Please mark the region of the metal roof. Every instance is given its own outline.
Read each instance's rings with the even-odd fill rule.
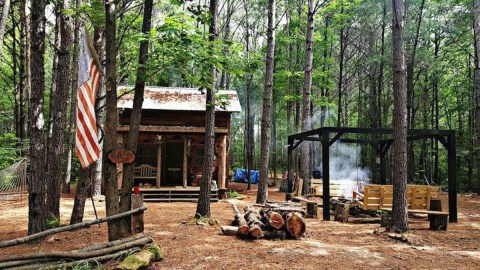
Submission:
[[[205,111],[206,93],[202,93],[198,88],[178,88],[164,87],[146,86],[144,94],[143,109],[160,110],[189,111]],[[240,112],[242,111],[237,92],[233,90],[217,90],[217,96],[224,97],[227,102],[225,106],[216,106],[216,111],[236,112]],[[117,90],[119,97],[117,104],[117,108],[124,109],[131,109],[133,105],[133,99],[134,95],[133,91],[134,86],[119,86]]]

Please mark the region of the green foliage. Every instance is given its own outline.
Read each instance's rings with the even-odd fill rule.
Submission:
[[[60,226],[60,219],[59,217],[55,217],[52,213],[49,213],[48,217],[45,224],[46,226],[46,228],[55,228]]]
[[[15,134],[11,133],[7,133],[3,134],[0,134],[0,170],[4,169],[16,162],[20,160],[17,154],[17,151],[19,151],[18,144],[19,140],[15,137]]]

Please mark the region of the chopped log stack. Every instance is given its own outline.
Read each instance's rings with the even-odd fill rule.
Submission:
[[[244,208],[244,213],[241,213],[236,205],[232,204],[234,212],[234,218],[232,222],[232,226],[222,226],[221,229],[223,235],[234,235],[242,237],[249,237],[255,239],[261,238],[272,239],[284,239],[287,237],[298,239],[304,236],[306,229],[306,225],[303,218],[305,211],[299,204],[293,203],[268,203],[264,205],[258,205],[248,206]]]

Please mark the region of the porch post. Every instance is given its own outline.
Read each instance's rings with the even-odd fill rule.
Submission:
[[[218,174],[219,188],[225,188],[226,172],[227,163],[226,160],[227,153],[226,152],[226,135],[221,135],[220,139],[219,152],[219,157]]]
[[[188,177],[187,169],[188,165],[187,158],[187,139],[188,138],[184,137],[184,146],[183,153],[184,151],[183,160],[183,187],[186,188],[187,186],[187,175]]]
[[[156,179],[156,188],[160,188],[161,184],[161,180],[162,168],[161,166],[162,162],[162,143],[160,140],[157,144],[157,163],[156,170],[157,168]]]
[[[323,188],[323,221],[330,221],[330,182],[329,161],[329,149],[330,145],[329,141],[330,133],[327,131],[323,131],[322,136],[322,166]]]

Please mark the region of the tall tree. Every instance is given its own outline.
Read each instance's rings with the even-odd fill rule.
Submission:
[[[31,9],[31,24],[30,63],[31,63],[30,70],[32,84],[29,99],[29,126],[30,148],[30,171],[29,194],[29,215],[28,234],[30,235],[44,230],[45,222],[45,189],[46,173],[44,119],[45,70],[44,66],[45,44],[45,28],[46,18],[45,14],[46,4],[45,0],[37,0],[32,2]]]
[[[202,178],[201,182],[198,202],[197,201],[196,217],[210,217],[210,204],[211,188],[212,170],[214,157],[215,139],[215,100],[216,78],[216,67],[213,65],[208,68],[211,70],[211,84],[207,86],[206,93],[206,108],[205,131],[205,155],[203,165]],[[210,22],[209,29],[209,38],[211,49],[213,50],[214,42],[218,39],[217,28],[218,5],[217,0],[210,0],[209,9]]]
[[[260,162],[260,168],[258,189],[256,202],[262,204],[266,203],[268,196],[268,174],[270,142],[271,116],[272,112],[271,111],[273,87],[274,65],[275,37],[275,22],[276,0],[268,0],[268,12],[267,41],[267,51],[265,69],[265,77],[263,99],[263,106],[261,126],[261,139]]]
[[[475,57],[474,62],[474,85],[475,107],[475,113],[474,117],[476,145],[478,146],[478,143],[480,143],[480,0],[474,0],[473,18],[474,42]],[[480,194],[480,156],[477,149],[476,161],[477,173],[477,194]]]
[[[10,4],[10,0],[3,0],[2,16],[0,20],[0,60],[1,62],[3,51],[3,45],[5,34],[7,21],[9,12]]]
[[[314,24],[315,7],[313,0],[308,0],[307,22],[306,41],[304,79],[303,91],[302,124],[302,133],[311,129],[311,113],[310,113],[312,90],[313,55],[313,46]],[[310,161],[311,153],[311,146],[310,142],[304,142],[301,147],[300,168],[300,176],[303,180],[303,194],[307,194],[310,189],[311,159]]]
[[[396,165],[392,167],[393,181],[393,196],[392,219],[392,229],[401,232],[408,230],[407,201],[407,117],[405,75],[405,54],[404,37],[405,15],[405,0],[392,0],[392,8],[393,12],[392,29],[393,59],[393,82],[394,104],[393,126],[394,130],[393,159]]]
[[[56,3],[58,5],[59,27],[60,46],[56,53],[58,57],[57,68],[57,74],[55,82],[56,90],[51,98],[50,102],[55,104],[50,112],[52,123],[52,130],[51,141],[47,150],[48,156],[48,189],[46,202],[47,206],[47,213],[53,217],[58,219],[60,215],[60,199],[63,171],[64,166],[63,162],[65,135],[65,131],[67,120],[67,102],[70,84],[70,52],[72,40],[71,35],[71,28],[67,16],[64,11],[68,8],[68,1],[64,0]]]
[[[142,34],[143,36],[140,45],[138,65],[135,85],[132,111],[129,124],[130,129],[129,130],[127,140],[124,147],[129,150],[135,153],[137,152],[137,148],[140,124],[142,115],[142,106],[144,98],[145,81],[147,76],[147,68],[149,39],[153,6],[153,0],[145,0],[143,21],[142,26]],[[131,206],[131,196],[130,194],[133,187],[134,164],[124,164],[123,170],[122,193],[120,203],[120,211],[123,212],[129,211]],[[131,234],[131,220],[129,216],[122,220],[121,228],[125,231],[121,232],[126,236]]]
[[[251,115],[251,107],[250,103],[251,99],[251,86],[253,78],[253,74],[251,73],[250,62],[250,35],[249,12],[248,5],[246,0],[243,1],[245,13],[245,59],[247,64],[246,68],[247,72],[245,76],[245,92],[246,98],[245,107],[245,135],[244,142],[246,153],[246,159],[245,166],[247,173],[246,175],[248,183],[247,190],[251,190],[251,170],[253,170],[254,152],[255,147],[254,134],[253,123],[254,125],[254,119]]]
[[[116,6],[117,0],[105,0],[105,29],[106,51],[106,67],[105,71],[106,81],[106,113],[105,132],[104,153],[108,153],[114,150],[117,145],[117,127],[118,123],[117,102],[117,91],[116,87],[117,83],[116,68],[117,47],[116,38],[116,15],[117,11]],[[118,189],[116,164],[109,162],[106,154],[103,155],[103,177],[105,180],[106,216],[111,216],[119,213],[119,208]],[[122,237],[120,225],[120,221],[116,220],[108,222],[108,235],[109,241],[113,241]]]

